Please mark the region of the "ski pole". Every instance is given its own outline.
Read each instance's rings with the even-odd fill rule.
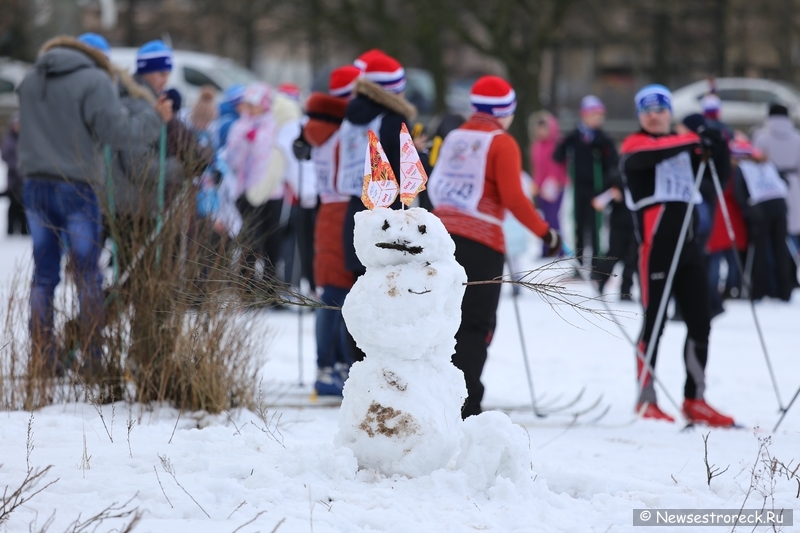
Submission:
[[[607,301],[602,298],[602,294],[596,289],[600,297],[599,299],[608,313],[612,320],[617,326],[629,344],[633,347],[637,358],[649,372],[655,384],[659,386],[662,392],[667,398],[671,405],[675,408],[678,413],[682,413],[682,410],[667,388],[656,375],[653,366],[645,361],[644,356],[637,350],[637,344],[613,313]],[[571,251],[568,255],[572,255]]]
[[[518,294],[512,292],[512,297],[516,318],[524,364],[527,381],[531,399],[532,412],[539,418],[543,418],[547,416],[539,411],[536,400],[528,355],[525,341],[524,334],[518,302]],[[506,261],[510,272],[512,269],[510,258],[506,254]]]
[[[794,395],[792,399],[789,403],[785,409],[784,408],[780,417],[773,430],[773,433],[776,432],[786,415],[789,410],[800,395],[800,387]]]
[[[167,129],[166,124],[162,124],[160,132],[159,147],[159,168],[157,196],[158,203],[157,232],[160,233],[163,226],[163,218],[165,199],[165,170],[166,148],[166,139]],[[160,244],[156,251],[156,265],[160,265],[161,249]]]
[[[302,210],[303,176],[303,165],[301,161],[296,159],[298,166],[298,198],[297,221],[295,245],[295,262],[299,271],[297,278],[297,288],[300,292],[303,271],[302,264],[302,259],[303,255],[300,250],[301,241],[305,227]],[[302,336],[303,330],[303,307],[298,308],[298,386],[303,387],[303,340]]]
[[[779,406],[780,411],[785,411],[780,395],[776,379],[760,324],[752,297],[752,288],[750,284],[749,276],[742,275],[742,279],[748,294],[751,311],[761,346],[772,382]],[[735,235],[730,217],[724,197],[721,185],[713,159],[710,159],[709,164],[712,178],[717,196],[720,209],[732,247],[736,251],[736,246]],[[733,253],[737,268],[743,273],[742,265],[738,253]]]
[[[691,196],[686,205],[686,211],[679,236],[670,266],[656,316],[655,325],[648,343],[643,371],[638,379],[637,398],[641,397],[644,388],[647,372],[651,372],[653,356],[665,313],[680,256],[685,243],[693,212],[693,199],[698,194],[707,163],[705,156],[699,166]]]

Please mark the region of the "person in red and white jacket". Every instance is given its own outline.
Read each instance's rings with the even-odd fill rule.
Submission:
[[[494,76],[484,76],[476,81],[471,90],[470,99],[474,113],[465,123],[446,136],[440,150],[437,162],[428,184],[429,197],[434,207],[434,212],[443,222],[456,244],[456,260],[465,268],[469,281],[491,280],[502,275],[506,252],[502,224],[506,211],[511,211],[517,220],[543,240],[556,255],[561,248],[561,237],[538,214],[522,189],[520,177],[522,169],[521,151],[515,139],[506,131],[513,121],[517,98],[513,89],[504,79]],[[480,413],[484,388],[480,380],[495,326],[501,286],[497,284],[467,286],[462,304],[462,322],[456,337],[456,350],[452,363],[464,372],[468,394],[462,413],[463,418]]]
[[[295,141],[294,149],[298,159],[311,159],[315,166],[320,204],[316,217],[314,241],[314,277],[318,286],[322,288],[320,299],[323,304],[340,308],[355,280],[354,273],[346,269],[342,233],[350,196],[338,194],[337,189],[337,180],[339,157],[339,130],[356,81],[362,73],[356,66],[346,65],[333,70],[330,76],[328,94],[317,92],[311,95],[306,104],[307,121],[304,125],[301,138]],[[344,382],[353,359],[352,346],[340,310],[318,309],[316,322],[317,362],[318,369],[315,390],[320,395],[341,395]]]
[[[664,293],[669,270],[675,253],[679,258],[671,291],[681,309],[688,331],[684,349],[686,372],[683,412],[689,421],[724,427],[734,425],[733,419],[718,412],[704,401],[705,377],[711,321],[708,282],[703,252],[696,236],[695,225],[689,227],[683,249],[675,251],[687,209],[694,209],[702,200],[700,193],[694,191],[695,178],[705,151],[713,154],[717,169],[727,168],[729,155],[726,143],[718,131],[710,128],[698,128],[699,135],[693,132],[678,134],[671,131],[672,94],[665,86],[650,84],[637,93],[635,99],[641,130],[627,137],[622,143],[620,164],[628,206],[634,213],[637,235],[640,245],[640,265],[641,299],[646,315],[637,348],[637,382],[644,384],[637,404],[637,411],[645,418],[674,421],[673,417],[661,410],[657,404],[653,380],[644,363],[649,343],[658,341],[663,329],[655,331],[656,316],[662,298],[670,296]],[[657,343],[652,353],[651,366],[656,366]],[[707,169],[702,181],[711,183],[711,176]],[[720,179],[725,180],[729,174],[721,172]]]

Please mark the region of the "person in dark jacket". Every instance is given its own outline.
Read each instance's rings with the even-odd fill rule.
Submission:
[[[605,201],[610,205],[609,228],[609,248],[605,258],[598,261],[597,269],[598,277],[598,290],[601,295],[615,265],[619,262],[623,263],[622,283],[620,289],[620,301],[632,301],[633,276],[638,272],[638,246],[636,239],[632,213],[626,205],[623,194],[623,184],[619,173],[613,173],[609,176],[608,189],[593,201],[596,210],[605,211]]]
[[[759,300],[766,296],[775,297],[786,302],[790,300],[794,285],[790,269],[791,261],[786,243],[787,235],[787,210],[786,199],[788,192],[788,186],[779,173],[777,167],[756,148],[743,142],[737,147],[738,162],[734,176],[734,197],[744,216],[750,241],[748,248],[748,265],[752,265],[750,272],[745,272],[745,276],[750,279],[750,299]]]
[[[688,228],[682,248],[677,248],[687,210],[696,215],[694,207],[702,202],[702,196],[695,189],[696,174],[704,157],[722,153],[717,146],[726,144],[719,131],[709,128],[678,134],[671,131],[672,93],[663,85],[648,85],[637,93],[635,101],[642,130],[627,137],[622,144],[620,164],[628,206],[635,212],[637,236],[640,242],[640,279],[645,317],[637,348],[637,381],[640,389],[636,410],[642,417],[670,421],[675,420],[659,408],[650,369],[645,363],[649,363],[655,368],[658,344],[664,325],[663,316],[657,331],[656,324],[663,299],[668,297],[666,286],[672,267],[673,258],[677,257],[677,268],[673,272],[671,291],[682,310],[687,329],[687,335],[683,353],[686,367],[683,412],[689,421],[727,428],[734,424],[733,419],[716,411],[705,400],[705,369],[708,358],[711,323],[707,272],[702,249],[697,239],[696,223]],[[707,168],[702,177],[703,183],[712,181]],[[718,167],[724,165],[724,161],[715,161]]]
[[[602,224],[602,215],[595,210],[591,201],[604,191],[610,175],[618,173],[618,155],[612,139],[601,129],[605,119],[605,108],[599,98],[590,95],[583,98],[581,104],[580,119],[575,130],[565,137],[557,147],[553,155],[555,161],[567,165],[567,171],[572,181],[574,193],[575,249],[580,263],[584,264],[582,257],[589,245],[592,249],[592,255],[598,259],[601,255],[599,234]],[[601,260],[592,260],[592,279],[600,280],[602,276],[596,271]]]
[[[371,51],[363,55],[364,75],[356,83],[354,90],[355,96],[348,104],[340,131],[340,155],[338,167],[338,192],[350,198],[343,231],[345,262],[346,268],[357,275],[364,273],[364,268],[356,256],[353,242],[354,214],[365,209],[361,199],[363,180],[364,160],[367,144],[367,131],[371,129],[377,134],[395,175],[399,177],[400,151],[399,136],[403,122],[407,124],[416,116],[416,109],[403,97],[406,83],[404,69],[399,62],[379,51]]]
[[[60,283],[61,258],[68,248],[75,274],[80,309],[81,341],[84,368],[90,374],[101,368],[100,336],[103,320],[103,304],[102,281],[98,263],[102,223],[99,203],[93,188],[104,181],[103,143],[120,150],[139,142],[152,142],[157,139],[160,123],[169,117],[168,103],[161,101],[154,103],[159,113],[143,117],[130,117],[121,103],[113,83],[111,69],[106,53],[108,46],[103,40],[100,49],[79,39],[63,36],[54,38],[45,44],[33,68],[25,77],[18,88],[21,121],[19,150],[20,170],[26,177],[24,188],[24,204],[33,241],[34,269],[30,302],[31,308],[30,325],[34,358],[39,358],[49,373],[58,374],[64,370],[58,358],[53,333],[55,287]]]
[[[23,176],[19,173],[18,164],[19,114],[15,113],[11,118],[8,130],[2,141],[0,151],[3,160],[7,166],[7,189],[4,194],[8,196],[10,203],[8,211],[7,234],[11,235],[18,231],[22,235],[29,235],[23,202]]]

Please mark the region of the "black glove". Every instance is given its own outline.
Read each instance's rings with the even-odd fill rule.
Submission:
[[[558,232],[554,229],[550,228],[545,236],[542,237],[543,242],[549,247],[548,257],[552,257],[557,256],[561,252],[562,244],[562,240]]]
[[[301,135],[294,141],[292,146],[293,152],[296,158],[301,161],[311,159],[311,151],[312,147],[305,139],[301,131]]]
[[[703,126],[700,126],[697,131],[697,132],[704,147],[710,148],[718,145],[724,142],[724,140],[720,131],[716,129]]]

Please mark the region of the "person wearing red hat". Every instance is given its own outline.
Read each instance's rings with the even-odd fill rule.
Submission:
[[[559,233],[542,220],[523,191],[521,186],[522,160],[520,149],[515,139],[506,131],[513,121],[516,104],[515,91],[504,79],[494,76],[484,76],[476,81],[471,90],[470,99],[474,112],[468,121],[445,137],[428,185],[429,197],[435,208],[434,212],[442,221],[456,243],[456,260],[465,268],[469,281],[489,280],[502,276],[506,249],[501,223],[507,211],[545,242],[554,255],[562,248]],[[464,372],[468,394],[462,413],[463,418],[480,413],[484,388],[480,380],[495,326],[501,286],[497,284],[467,286],[462,303],[462,322],[456,337],[456,351],[452,362]]]
[[[361,71],[365,70],[369,61],[379,56],[387,56],[386,53],[379,49],[372,49],[363,53],[355,60],[353,64]]]
[[[293,83],[285,82],[278,85],[277,90],[280,94],[282,94],[295,101],[299,101],[301,96],[301,91],[298,85]]]
[[[417,114],[416,108],[404,98],[406,80],[404,68],[397,60],[375,49],[359,57],[364,64],[362,76],[356,80],[353,90],[354,97],[348,104],[340,131],[340,144],[338,170],[337,193],[349,197],[349,205],[343,230],[343,242],[347,269],[359,276],[365,270],[356,255],[353,242],[354,214],[364,209],[361,199],[363,184],[364,159],[368,143],[368,130],[374,130],[383,146],[388,160],[396,176],[399,176],[400,150],[399,137],[402,125],[412,120]],[[427,166],[427,154],[420,153],[423,164]]]
[[[345,268],[343,241],[341,237],[350,196],[340,195],[336,189],[339,143],[339,130],[356,81],[362,73],[356,66],[347,65],[333,70],[330,77],[328,94],[316,92],[311,95],[306,104],[307,121],[294,147],[298,159],[311,159],[315,165],[320,204],[316,218],[314,244],[314,279],[322,289],[321,300],[324,305],[340,308],[355,280],[354,274]],[[318,395],[340,396],[353,357],[351,340],[339,310],[318,309],[316,320],[317,362],[318,367],[315,388]]]

